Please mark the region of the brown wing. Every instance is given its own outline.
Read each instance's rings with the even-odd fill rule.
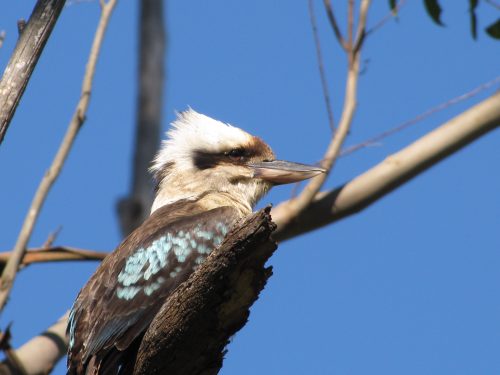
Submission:
[[[203,211],[195,203],[183,201],[159,209],[139,228],[123,241],[121,245],[105,259],[77,297],[70,314],[68,329],[70,344],[68,356],[68,374],[100,373],[111,374],[120,373],[127,365],[126,361],[135,358],[130,352],[136,350],[134,341],[142,336],[168,295],[189,276],[214,248],[218,246],[239,217],[235,209],[228,207],[217,208],[209,211]]]

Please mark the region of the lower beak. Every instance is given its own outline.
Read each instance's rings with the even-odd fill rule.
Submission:
[[[283,184],[292,183],[311,178],[321,173],[325,173],[327,171],[320,167],[291,162],[275,160],[276,161],[270,161],[253,163],[248,166],[254,170],[254,177],[276,184]]]

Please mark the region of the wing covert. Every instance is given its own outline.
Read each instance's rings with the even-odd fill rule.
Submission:
[[[167,296],[199,266],[214,248],[218,246],[235,223],[239,218],[237,211],[229,207],[221,207],[208,211],[196,212],[196,208],[187,216],[178,215],[174,218],[168,215],[169,209],[181,215],[187,207],[165,207],[156,211],[141,227],[124,240],[120,246],[105,259],[80,293],[71,311],[68,328],[70,339],[70,349],[68,359],[69,370],[95,362],[100,366],[107,362],[120,367],[120,360],[116,359],[142,335],[162,305]],[[91,361],[93,356],[100,357],[95,361]]]

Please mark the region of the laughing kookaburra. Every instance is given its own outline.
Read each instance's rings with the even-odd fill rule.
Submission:
[[[251,213],[256,203],[272,186],[300,181],[323,172],[322,168],[276,160],[272,149],[259,138],[251,135],[238,128],[215,120],[189,109],[176,119],[153,163],[151,169],[157,181],[156,194],[150,217],[121,243],[101,264],[79,294],[70,312],[68,331],[70,339],[68,359],[68,374],[130,374],[138,346],[143,335],[169,294],[192,273],[221,242],[234,224]]]

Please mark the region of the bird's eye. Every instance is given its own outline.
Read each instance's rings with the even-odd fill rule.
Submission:
[[[245,150],[240,148],[236,149],[233,149],[225,153],[228,157],[234,160],[241,160],[245,155]]]

